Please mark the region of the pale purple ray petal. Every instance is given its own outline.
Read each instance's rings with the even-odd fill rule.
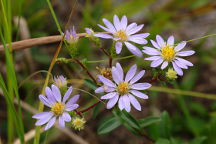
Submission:
[[[51,104],[48,99],[44,96],[40,94],[39,97],[39,98],[43,103],[45,105],[49,107],[51,107]]]
[[[56,101],[61,102],[61,95],[60,91],[58,87],[54,85],[52,85],[52,91],[54,96],[56,100]]]
[[[93,35],[96,37],[98,37],[106,39],[112,39],[113,37],[111,35],[103,33],[98,33]]]
[[[129,30],[127,34],[130,35],[136,33],[141,30],[144,26],[144,24],[140,25],[137,25],[139,26],[133,27],[133,28]]]
[[[103,86],[99,87],[95,90],[95,93],[101,93],[105,91],[103,90],[105,90]]]
[[[118,104],[119,109],[122,110],[124,109],[124,106],[123,97],[122,95],[119,99]]]
[[[181,61],[176,60],[172,61],[179,67],[183,69],[188,69],[188,66],[183,63],[179,62]]]
[[[121,28],[121,23],[117,15],[114,15],[113,20],[114,25],[117,31],[119,31],[122,27]]]
[[[120,84],[118,83],[122,82],[121,78],[119,74],[119,72],[116,67],[113,66],[112,69],[112,76],[115,83]]]
[[[124,29],[125,30],[127,26],[128,21],[126,16],[124,15],[121,20],[121,25],[122,29]]]
[[[99,24],[98,25],[98,26],[108,32],[112,33],[112,31],[111,31],[107,28]]]
[[[130,92],[134,95],[142,99],[148,99],[148,96],[147,95],[136,90],[131,90]]]
[[[173,49],[178,52],[179,51],[183,49],[185,47],[186,43],[186,41],[185,43],[184,41],[180,43]]]
[[[113,107],[115,107],[113,106],[117,103],[119,96],[117,94],[116,96],[110,99],[107,104],[107,109],[111,109]]]
[[[192,66],[194,65],[190,62],[184,59],[176,57],[176,59],[182,63],[183,63],[188,66]]]
[[[176,56],[189,56],[194,54],[196,52],[192,50],[188,50],[186,51],[182,51],[177,53]]]
[[[152,60],[151,67],[156,67],[160,65],[163,61],[162,57],[161,59],[160,59],[153,61]]]
[[[130,36],[128,39],[128,40],[138,44],[146,44],[149,42],[147,40],[141,37],[134,36]]]
[[[157,35],[156,38],[157,42],[160,47],[164,47],[166,44],[162,37],[159,35]]]
[[[121,96],[123,97],[124,107],[127,112],[130,112],[131,111],[130,100],[128,96],[127,95],[123,95],[125,96]]]
[[[32,116],[32,118],[37,119],[46,119],[53,116],[53,113],[51,112],[41,112],[39,113],[38,113]]]
[[[116,53],[119,54],[121,52],[122,48],[122,42],[118,41],[118,43],[117,41],[115,45]]]
[[[137,69],[137,65],[136,64],[132,66],[127,73],[125,78],[125,82],[129,82],[134,76],[136,73]]]
[[[155,49],[150,47],[144,46],[143,49],[145,50],[142,50],[143,52],[149,55],[160,55],[160,52],[159,51]]]
[[[71,105],[66,105],[66,109],[64,110],[68,111],[72,111],[78,108],[80,106],[77,104],[73,104]]]
[[[147,33],[139,33],[141,34],[137,34],[131,35],[135,37],[145,38],[149,36],[151,34]]]
[[[127,35],[128,33],[128,32],[132,29],[138,25],[135,23],[131,23],[131,24],[127,26],[126,31]]]
[[[135,46],[128,42],[125,42],[125,44],[130,52],[139,57],[142,57],[142,52]]]
[[[38,120],[35,125],[38,126],[42,125],[48,122],[53,116],[53,114],[48,114],[48,115],[43,117],[43,119]]]
[[[55,97],[54,97],[52,92],[50,88],[48,87],[46,87],[45,90],[45,92],[50,104],[54,104],[56,102]]]
[[[182,76],[183,74],[183,73],[182,69],[177,66],[173,61],[172,63],[173,67],[175,71],[176,71],[178,75]]]
[[[80,96],[79,94],[75,95],[65,104],[68,106],[68,107],[76,103]]]
[[[62,118],[65,120],[63,121],[70,122],[71,120],[71,116],[66,112],[65,111],[62,115]]]
[[[104,18],[103,17],[103,21],[107,28],[113,33],[117,32],[116,31],[116,30],[112,23],[106,19]]]
[[[108,86],[111,87],[116,87],[114,83],[110,80],[101,75],[98,76],[98,77],[103,84]]]
[[[110,99],[117,95],[117,92],[110,92],[112,93],[107,93],[107,94],[101,97],[101,99]]]
[[[135,83],[137,84],[133,84],[131,87],[131,89],[139,90],[143,90],[147,89],[151,87],[151,84],[147,83]]]
[[[174,36],[170,36],[167,41],[167,44],[171,46],[175,45],[174,44]]]
[[[133,107],[139,111],[141,111],[141,106],[137,99],[132,95],[131,94],[127,94],[129,95],[130,102],[133,106]]]
[[[147,58],[143,59],[145,60],[155,61],[154,60],[162,59],[162,57],[160,56],[152,56]]]
[[[73,87],[72,86],[70,87],[69,88],[66,92],[63,98],[63,103],[65,103],[70,96],[73,90]]]
[[[168,66],[168,62],[166,61],[165,60],[161,66],[161,69],[163,69],[167,67]]]
[[[141,77],[145,74],[145,70],[143,70],[141,71],[131,79],[130,84],[134,84],[136,82],[140,79],[141,79]]]
[[[150,40],[153,46],[158,49],[162,49],[161,48],[154,40]]]
[[[44,129],[45,131],[52,127],[54,124],[56,120],[56,117],[53,117],[46,125]]]
[[[122,68],[120,64],[118,63],[116,63],[116,67],[119,73],[120,80],[123,81],[124,73]]]
[[[59,126],[62,128],[66,127],[65,126],[65,122],[63,116],[61,116],[63,115],[59,116]]]

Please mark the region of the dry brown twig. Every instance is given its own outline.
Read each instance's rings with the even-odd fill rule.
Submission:
[[[56,35],[52,36],[43,37],[28,39],[20,41],[14,42],[12,44],[12,49],[15,50],[21,50],[27,48],[31,48],[29,47],[35,46],[49,44],[61,41],[63,37],[62,35]],[[82,37],[86,36],[86,33],[81,33],[77,34],[78,37]],[[0,45],[0,51],[4,51],[4,45]],[[98,32],[101,33],[108,33],[106,32]]]

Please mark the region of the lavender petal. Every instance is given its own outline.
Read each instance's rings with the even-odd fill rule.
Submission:
[[[139,111],[141,111],[141,106],[137,99],[133,96],[130,94],[129,95],[130,102],[133,106],[133,107]]]
[[[125,78],[125,82],[127,82],[131,80],[134,76],[136,73],[137,69],[137,65],[136,64],[132,66],[127,73]]]
[[[142,52],[135,46],[128,42],[125,42],[125,44],[130,52],[139,57],[142,57]]]
[[[142,99],[148,99],[148,96],[147,95],[136,90],[131,90],[130,92],[134,95]]]
[[[122,48],[122,42],[118,42],[120,41],[116,42],[115,47],[117,55],[118,54],[121,52]]]
[[[143,70],[141,71],[131,79],[130,84],[133,84],[143,77],[144,73],[145,75],[145,70]]]
[[[107,104],[107,109],[111,109],[113,107],[115,107],[113,106],[117,103],[119,96],[118,95],[114,97],[109,100]]]
[[[70,87],[69,88],[66,92],[63,98],[63,103],[65,103],[67,101],[71,94],[73,90],[73,87],[72,86]]]
[[[46,125],[44,129],[45,129],[45,131],[52,127],[54,124],[56,120],[56,117],[53,117]]]

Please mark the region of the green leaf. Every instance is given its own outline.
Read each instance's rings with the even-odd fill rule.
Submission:
[[[96,118],[99,113],[101,109],[103,104],[101,103],[99,103],[99,104],[95,106],[93,110],[93,114],[92,117],[95,118]]]
[[[169,140],[167,139],[158,139],[155,144],[171,144]]]
[[[97,131],[98,134],[100,135],[108,133],[115,129],[121,125],[121,123],[116,117],[112,117],[107,119],[99,126],[99,127]]]
[[[189,143],[190,144],[201,144],[208,138],[204,136],[203,136],[201,137],[196,138]]]
[[[161,118],[153,116],[149,116],[151,117],[148,117],[138,120],[139,124],[141,127],[142,128],[146,127],[150,125],[161,121]]]
[[[137,120],[129,113],[124,110],[119,112],[121,112],[121,118],[126,122],[132,127],[136,129],[141,130],[141,126],[139,124],[138,120]]]
[[[84,79],[84,81],[86,84],[87,85],[94,90],[99,87],[91,80],[89,79]]]
[[[162,113],[161,118],[160,129],[161,137],[168,138],[170,137],[170,133],[171,127],[169,115],[166,111]]]

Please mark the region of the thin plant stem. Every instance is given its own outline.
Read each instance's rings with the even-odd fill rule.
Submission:
[[[50,0],[47,0],[47,3],[51,12],[53,18],[55,22],[59,32],[60,32],[61,35],[63,33],[61,29],[61,27],[59,23],[55,13],[51,4]]]
[[[149,89],[146,89],[150,91],[162,92],[174,94],[177,94],[182,95],[195,97],[199,98],[203,98],[207,99],[216,100],[216,95],[214,94],[209,94],[197,92],[189,91],[182,90],[178,89],[169,88],[161,87],[153,86]]]
[[[112,57],[102,46],[100,49],[109,59],[109,66],[111,69],[112,65]]]

